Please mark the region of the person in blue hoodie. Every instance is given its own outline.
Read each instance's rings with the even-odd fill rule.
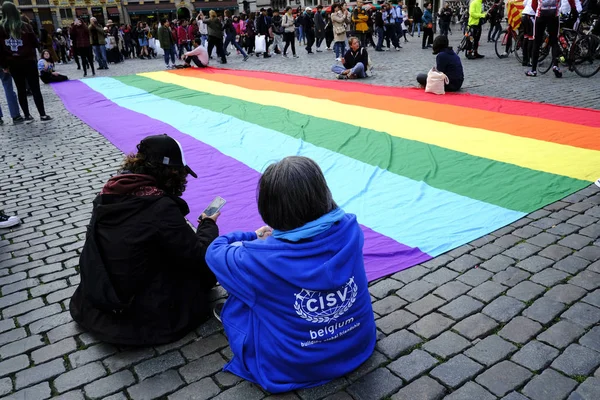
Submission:
[[[447,36],[441,35],[436,37],[433,43],[433,54],[437,54],[436,59],[436,70],[443,73],[448,77],[449,83],[445,85],[445,92],[455,92],[461,89],[464,79],[464,74],[462,64],[460,58],[449,45]],[[417,81],[424,87],[427,85],[427,74],[419,74],[417,77]]]
[[[376,330],[362,254],[364,238],[355,215],[345,213],[334,201],[320,167],[310,158],[292,156],[270,165],[259,180],[258,207],[261,216],[268,225],[253,232],[234,232],[217,238],[208,249],[205,261],[230,295],[220,314],[234,357],[223,369],[258,384],[271,393],[278,393],[321,385],[346,374],[357,368],[371,356],[376,342]]]

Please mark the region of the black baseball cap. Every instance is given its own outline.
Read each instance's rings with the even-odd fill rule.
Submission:
[[[159,134],[144,138],[137,146],[138,152],[142,154],[148,159],[167,165],[177,167],[184,167],[189,174],[195,178],[197,178],[197,174],[186,164],[183,150],[179,142],[166,134]]]

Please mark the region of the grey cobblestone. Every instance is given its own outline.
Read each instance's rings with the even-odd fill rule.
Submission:
[[[542,374],[535,377],[523,388],[523,393],[532,400],[558,400],[563,399],[575,388],[577,384],[575,381],[564,376],[551,369],[547,369]]]
[[[529,273],[518,268],[513,267],[509,267],[502,271],[495,274],[491,279],[496,283],[511,287],[530,277]]]
[[[592,400],[600,398],[600,378],[590,377],[578,387],[576,391],[569,396],[568,400]]]
[[[411,325],[408,329],[420,336],[426,339],[430,339],[436,336],[447,329],[454,324],[454,321],[439,314],[434,312],[422,318],[416,322]]]
[[[401,282],[391,279],[385,279],[369,287],[369,291],[375,298],[381,299],[385,297],[404,286]]]
[[[600,287],[600,274],[585,270],[581,272],[572,279],[571,279],[569,283],[575,285],[579,286],[589,291],[593,290]]]
[[[514,318],[509,322],[498,332],[499,336],[516,343],[525,343],[542,330],[542,326],[537,322],[521,316],[519,316]]]
[[[388,365],[388,368],[397,375],[406,381],[410,381],[430,370],[437,364],[437,360],[426,352],[418,349],[416,349],[409,354],[400,358]]]
[[[388,357],[392,359],[397,358],[401,354],[418,344],[422,342],[422,339],[406,330],[402,330],[382,339],[377,342],[376,348]]]
[[[582,297],[588,293],[585,290],[579,287],[573,285],[567,284],[555,286],[547,292],[544,296],[552,300],[566,304],[570,304],[578,300]]]
[[[482,364],[488,367],[504,359],[517,350],[517,347],[506,341],[496,335],[491,335],[482,340],[475,345],[464,352],[465,355]]]
[[[40,319],[60,313],[62,310],[61,306],[57,304],[42,307],[34,310],[24,315],[17,317],[17,320],[20,325],[24,326]]]
[[[424,376],[415,381],[403,388],[396,394],[392,396],[392,400],[437,400],[442,398],[446,392],[446,389],[436,381],[427,376]]]
[[[497,396],[503,396],[509,392],[514,390],[524,384],[533,374],[527,370],[510,361],[502,361],[481,374],[476,378],[476,382]]]
[[[475,400],[473,399],[482,400],[494,400],[497,398],[479,385],[473,382],[468,382],[457,390],[443,399],[448,400]]]
[[[384,368],[379,368],[359,380],[350,386],[347,389],[350,394],[356,398],[382,398],[396,392],[402,385],[401,379],[396,377],[388,370]]]
[[[471,340],[487,335],[498,326],[498,323],[492,319],[481,313],[479,313],[468,317],[456,324],[453,329],[461,335]]]
[[[205,378],[205,379],[187,386],[174,393],[167,398],[170,400],[204,400],[209,399],[218,394],[221,389],[209,378]]]
[[[19,355],[21,356],[14,357],[6,360],[0,361],[0,377],[12,374],[15,372],[19,371],[28,367],[30,363],[28,357],[25,355]]]
[[[566,347],[584,334],[585,330],[580,326],[564,320],[558,322],[545,331],[538,335],[537,339],[541,341],[549,344],[557,348],[561,349]]]
[[[434,291],[433,294],[439,297],[443,298],[448,301],[453,299],[469,291],[471,287],[460,282],[455,281],[451,281],[441,286]]]
[[[433,284],[436,286],[440,286],[456,278],[459,274],[447,268],[443,267],[423,277],[423,280]]]
[[[470,270],[463,274],[456,279],[466,284],[474,287],[479,285],[491,278],[494,274],[481,268],[476,268]]]
[[[183,365],[185,361],[179,352],[175,351],[143,362],[135,366],[134,370],[140,381],[142,381],[149,377],[163,372],[169,369]]]
[[[219,353],[213,353],[213,354],[203,357],[188,364],[179,369],[179,373],[187,383],[191,383],[206,377],[215,373],[222,369],[225,361]]]
[[[60,357],[73,351],[77,349],[77,344],[73,338],[68,338],[61,341],[51,345],[46,346],[31,353],[31,358],[35,364],[39,364],[45,362],[54,358]]]
[[[120,370],[131,366],[144,360],[151,358],[154,354],[154,350],[149,348],[143,348],[141,349],[137,349],[124,352],[120,352],[104,360],[103,363],[111,372],[115,372]]]
[[[30,332],[34,334],[46,332],[60,325],[62,325],[71,321],[70,313],[66,310],[65,312],[58,314],[53,315],[49,317],[38,320],[30,324],[29,327]]]
[[[382,316],[388,315],[390,313],[401,308],[407,304],[407,302],[394,295],[392,295],[374,303],[373,304],[373,311]]]
[[[590,263],[590,261],[584,259],[573,255],[565,258],[557,262],[553,267],[559,270],[566,272],[570,274],[575,274],[586,268]]]
[[[447,315],[455,320],[459,320],[470,315],[475,313],[483,308],[484,304],[468,296],[463,295],[444,306],[439,309],[440,312]]]
[[[39,335],[34,335],[29,337],[22,339],[0,347],[0,358],[5,359],[11,357],[15,355],[21,354],[33,349],[40,347],[44,345],[43,338]]]
[[[413,302],[428,294],[430,292],[437,287],[435,285],[425,281],[418,280],[410,283],[400,289],[395,293],[399,296],[409,302]]]
[[[547,247],[540,252],[539,255],[556,261],[560,260],[573,253],[572,249],[556,244]]]
[[[522,301],[527,302],[537,297],[542,294],[545,290],[545,288],[530,281],[523,281],[507,291],[507,295],[515,298]]]
[[[468,294],[470,296],[486,303],[492,300],[508,289],[502,285],[492,281],[487,281],[469,291]]]
[[[550,322],[560,313],[564,310],[566,306],[562,303],[543,297],[534,302],[530,307],[523,311],[523,315],[531,319],[539,322],[544,325],[548,324]]]
[[[548,268],[536,274],[531,277],[531,281],[538,283],[547,287],[551,287],[564,280],[570,276],[570,275],[562,271],[552,268]]]
[[[592,262],[596,261],[600,259],[600,247],[596,246],[588,246],[575,253],[576,256],[587,260],[591,262]]]
[[[442,305],[445,304],[445,300],[438,297],[430,294],[417,301],[410,304],[405,307],[406,310],[418,316],[422,316],[427,314],[436,309]]]
[[[37,385],[21,390],[10,395],[2,399],[5,400],[29,400],[34,399],[39,400],[43,400],[51,397],[51,390],[50,386],[46,381]]]
[[[182,352],[185,358],[189,360],[193,360],[199,358],[203,356],[211,353],[217,350],[227,346],[227,341],[225,337],[220,334],[216,334],[195,342],[182,348]]]
[[[40,282],[36,279],[25,279],[27,280],[22,280],[12,284],[4,285],[1,289],[3,296],[20,291],[26,289],[37,286]]]
[[[76,368],[89,363],[95,361],[105,358],[117,352],[117,350],[114,346],[107,344],[100,344],[88,348],[84,350],[79,351],[72,354],[68,356],[71,366],[74,368]]]
[[[536,371],[544,369],[559,355],[559,351],[552,347],[537,341],[531,341],[518,351],[510,360],[513,361],[531,370]]]
[[[418,319],[416,316],[404,310],[398,310],[384,317],[377,320],[376,323],[377,326],[383,333],[388,334],[406,327]]]
[[[131,399],[136,400],[147,400],[154,399],[169,393],[173,392],[182,386],[184,383],[178,374],[174,370],[170,370],[161,374],[137,384],[127,389],[128,392]],[[227,392],[223,392],[224,395]]]
[[[430,375],[444,383],[447,387],[456,388],[466,381],[471,379],[484,369],[484,367],[476,362],[467,357],[462,354],[460,354],[433,369],[430,373]]]
[[[472,255],[479,258],[483,260],[488,260],[497,255],[503,252],[506,248],[490,243],[485,245],[480,248],[474,250],[471,254]]]
[[[449,263],[447,267],[457,272],[462,273],[477,265],[479,265],[482,261],[478,258],[472,255],[466,254]]]
[[[93,382],[85,386],[84,390],[87,396],[93,399],[101,398],[107,395],[114,393],[135,383],[135,379],[131,371],[125,370]]]
[[[420,265],[415,266],[399,272],[391,276],[391,278],[402,282],[406,284],[421,278],[431,272],[430,270]]]
[[[465,349],[470,346],[470,342],[463,338],[463,337],[452,332],[446,331],[436,338],[423,344],[422,349],[445,359],[461,352]]]
[[[593,328],[584,335],[579,341],[579,343],[600,353],[600,326],[596,326],[598,327]]]
[[[540,247],[546,247],[552,244],[557,242],[560,238],[560,237],[546,232],[542,232],[535,236],[528,239],[527,242]]]
[[[17,340],[25,338],[27,334],[24,328],[19,328],[7,332],[2,334],[0,334],[0,346],[13,342]]]
[[[600,289],[598,289],[593,292],[586,295],[582,300],[583,302],[596,306],[596,307],[600,307]]]
[[[574,305],[561,315],[561,317],[573,322],[585,328],[587,328],[599,322],[600,322],[600,309],[584,303],[576,303]],[[0,353],[1,355],[1,348]]]
[[[577,344],[572,344],[557,358],[551,363],[552,368],[556,369],[570,376],[578,375],[582,376],[590,375],[600,364],[600,353],[597,352]]]
[[[499,322],[503,323],[508,322],[512,318],[519,314],[525,307],[525,304],[513,298],[506,296],[501,296],[487,305],[482,311],[485,314]]]
[[[89,364],[69,371],[55,379],[53,385],[59,393],[62,393],[75,388],[86,384],[106,375],[106,371],[105,370],[100,362]]]
[[[45,381],[66,371],[63,359],[58,359],[53,361],[27,369],[16,374],[16,389],[20,389],[33,384]]]

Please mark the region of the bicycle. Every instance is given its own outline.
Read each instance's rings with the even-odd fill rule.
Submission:
[[[600,25],[598,17],[594,18],[588,29],[582,29],[582,32],[574,45],[575,57],[574,70],[579,76],[586,77],[591,77],[600,71],[600,37],[594,34],[593,32],[598,32]]]
[[[471,35],[471,29],[467,29],[464,34],[463,38],[457,48],[457,54],[460,54],[461,51],[465,51],[465,53],[468,53],[473,47],[473,39]]]
[[[511,53],[515,53],[517,60],[522,64],[522,50],[524,35],[522,32],[518,34],[509,24],[508,28],[502,31],[495,41],[495,51],[498,58],[507,58]]]

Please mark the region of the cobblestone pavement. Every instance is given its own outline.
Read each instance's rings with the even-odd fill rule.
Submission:
[[[58,396],[63,399],[209,399],[356,399],[430,399],[469,400],[508,399],[513,400],[600,399],[600,191],[593,185],[499,230],[426,263],[374,282],[370,288],[380,338],[373,356],[358,370],[325,386],[272,397],[259,388],[219,370],[232,355],[220,324],[214,318],[176,343],[154,348],[130,349],[99,343],[93,336],[82,331],[70,318],[67,302],[79,281],[77,265],[94,197],[123,157],[106,139],[69,114],[49,88],[43,88],[48,109],[55,121],[17,127],[6,125],[0,131],[0,207],[23,218],[22,226],[0,232],[0,397],[34,400]],[[598,96],[589,90],[597,80],[585,80],[568,73],[561,82],[549,76],[526,80],[515,60],[499,60],[493,57],[466,66],[468,92],[599,108]],[[372,83],[394,85],[412,84],[413,76],[432,62],[434,58],[411,42],[399,53],[374,54],[378,72]],[[325,77],[331,54],[325,53],[293,60],[253,58],[245,64],[234,56],[228,67],[246,67]],[[121,74],[160,69],[161,61],[129,61],[104,72]],[[75,78],[78,72],[70,64],[61,69]],[[385,60],[394,60],[398,67],[384,67]],[[484,45],[482,52],[491,56],[490,45]],[[221,290],[215,290],[215,299],[225,296]]]

